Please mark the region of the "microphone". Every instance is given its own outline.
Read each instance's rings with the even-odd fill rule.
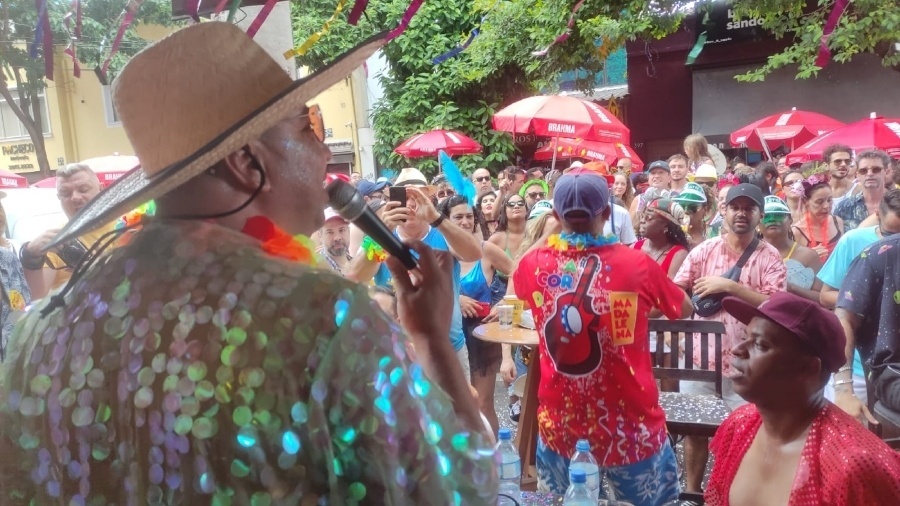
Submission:
[[[398,258],[407,269],[411,270],[417,268],[417,263],[412,254],[386,226],[368,206],[364,199],[358,192],[355,187],[348,183],[340,180],[334,180],[325,187],[328,194],[331,207],[343,218],[355,224],[392,256]]]

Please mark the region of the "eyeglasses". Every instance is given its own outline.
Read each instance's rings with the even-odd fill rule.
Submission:
[[[542,192],[536,192],[532,193],[528,193],[527,196],[528,197],[534,200],[541,200],[545,198],[546,197],[546,193]]]
[[[872,174],[878,174],[882,172],[885,168],[878,166],[874,166],[876,167],[860,168],[857,169],[857,174],[862,176],[866,176],[871,169]]]
[[[489,176],[484,176],[480,177],[476,177],[475,180],[477,182],[487,182],[491,180],[491,177]]]
[[[684,212],[689,215],[696,213],[699,209],[700,208],[699,204],[686,204],[684,207]]]
[[[852,163],[852,159],[847,158],[849,159],[836,159],[832,160],[832,164],[839,166],[840,165],[844,165],[844,164],[848,165]]]
[[[299,117],[308,117],[310,123],[309,127],[320,142],[324,142],[325,138],[325,129],[322,114],[319,106],[314,104],[308,107],[308,113]]]
[[[526,203],[523,201],[518,201],[514,202],[507,202],[506,205],[507,208],[514,208],[525,207]]]
[[[455,191],[451,190],[438,190],[436,194],[437,198],[441,199],[442,198],[447,198],[451,197],[455,195]]]

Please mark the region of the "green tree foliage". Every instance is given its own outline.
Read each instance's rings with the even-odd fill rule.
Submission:
[[[386,95],[375,111],[376,153],[382,163],[395,166],[401,161],[389,151],[409,135],[438,126],[459,129],[473,136],[486,147],[484,161],[473,157],[477,164],[501,165],[512,159],[513,149],[509,137],[489,131],[489,118],[496,109],[536,92],[554,92],[557,76],[562,72],[583,69],[576,86],[589,93],[597,74],[602,71],[606,56],[627,40],[661,38],[679,29],[688,16],[705,11],[713,0],[688,1],[672,0],[587,0],[577,13],[568,40],[552,46],[544,57],[532,53],[545,48],[564,31],[576,0],[449,0],[442,2],[426,2],[405,33],[384,49],[392,71],[382,79]],[[819,68],[814,65],[825,22],[837,0],[730,0],[730,6],[738,17],[763,19],[765,28],[793,43],[783,51],[770,57],[763,66],[738,78],[751,81],[760,80],[773,71],[783,67],[795,67],[798,79],[815,76]],[[900,3],[895,0],[854,0],[828,41],[835,61],[843,62],[862,52],[872,52],[881,56],[886,67],[900,65],[900,52],[893,46],[900,41]],[[393,27],[408,4],[408,0],[370,1],[366,16],[357,28],[345,24],[346,11],[312,50],[297,62],[316,68],[372,33]],[[294,30],[298,42],[317,31],[334,10],[335,0],[314,0],[294,3]],[[480,22],[480,34],[461,56],[434,67],[429,60],[458,44]]]
[[[464,171],[469,172],[478,166],[487,166],[497,170],[514,159],[515,148],[509,135],[490,130],[490,117],[502,106],[533,93],[534,89],[515,65],[509,65],[491,74],[477,78],[469,77],[465,64],[466,54],[435,66],[431,60],[462,42],[477,25],[480,15],[472,9],[469,0],[447,0],[440,2],[425,2],[405,33],[384,48],[384,55],[390,66],[390,71],[380,77],[384,90],[383,100],[375,106],[374,125],[376,136],[375,156],[384,165],[398,168],[411,163],[432,176],[437,168],[436,158],[426,158],[409,161],[392,152],[397,145],[412,135],[435,128],[456,129],[476,139],[484,148],[481,154],[460,157],[458,163]],[[306,54],[297,59],[298,64],[317,68],[371,34],[394,27],[409,4],[408,0],[397,0],[386,2],[371,2],[361,23],[355,27],[346,24],[346,12],[332,25],[330,31]],[[295,40],[298,44],[317,31],[331,15],[335,5],[332,0],[294,3],[293,16]]]
[[[785,67],[796,67],[796,78],[814,77],[821,68],[815,65],[825,24],[837,0],[819,0],[813,3],[802,0],[738,0],[732,6],[736,16],[744,18],[760,18],[764,20],[764,27],[774,33],[776,37],[788,39],[793,43],[782,52],[772,55],[764,65],[738,78],[744,81],[761,81],[772,71]],[[881,57],[883,65],[900,70],[900,51],[894,46],[900,42],[900,3],[895,0],[853,0],[847,9],[827,42],[833,61],[844,62],[861,53],[875,53]]]
[[[32,0],[4,0],[0,6],[0,61],[5,79],[0,79],[0,96],[6,99],[15,114],[25,127],[35,147],[37,161],[41,172],[45,175],[50,175],[50,166],[45,150],[38,96],[46,90],[44,54],[40,51],[37,58],[30,58],[29,47],[32,43],[38,14]],[[82,0],[82,36],[76,43],[77,54],[82,66],[82,79],[97,79],[92,70],[102,64],[106,57],[120,23],[120,15],[125,5],[124,1],[102,0]],[[134,27],[141,23],[172,26],[170,0],[145,0],[142,5],[131,28],[125,33],[118,53],[111,62],[109,76],[113,77],[118,69],[133,55],[149,43],[134,34]],[[71,7],[71,3],[49,1],[48,8],[55,50],[61,50],[68,45],[73,35],[65,27],[64,19]],[[18,97],[13,97],[6,79],[14,84]],[[74,31],[74,18],[69,24]]]

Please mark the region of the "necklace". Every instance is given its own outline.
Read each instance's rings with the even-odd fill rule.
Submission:
[[[675,246],[673,245],[667,245],[669,246],[662,250],[655,249],[651,249],[644,252],[653,258],[656,263],[659,263],[659,260]],[[649,240],[645,244],[650,245]]]
[[[606,246],[614,244],[618,242],[618,237],[612,234],[607,236],[582,233],[563,233],[552,235],[548,238],[548,246],[559,251],[564,251],[572,249],[580,251],[588,248]]]
[[[796,248],[797,244],[798,243],[794,242],[793,243],[786,257],[782,255],[782,260],[786,260],[790,259],[792,255]]]
[[[247,219],[242,230],[245,234],[261,241],[261,249],[270,255],[310,265],[317,265],[318,259],[314,252],[313,243],[309,238],[303,235],[292,236],[278,227],[265,216],[255,216]]]

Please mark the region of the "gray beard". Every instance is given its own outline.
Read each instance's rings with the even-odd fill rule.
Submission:
[[[327,248],[328,255],[334,258],[344,258],[347,254],[348,247],[344,246],[338,248]]]

